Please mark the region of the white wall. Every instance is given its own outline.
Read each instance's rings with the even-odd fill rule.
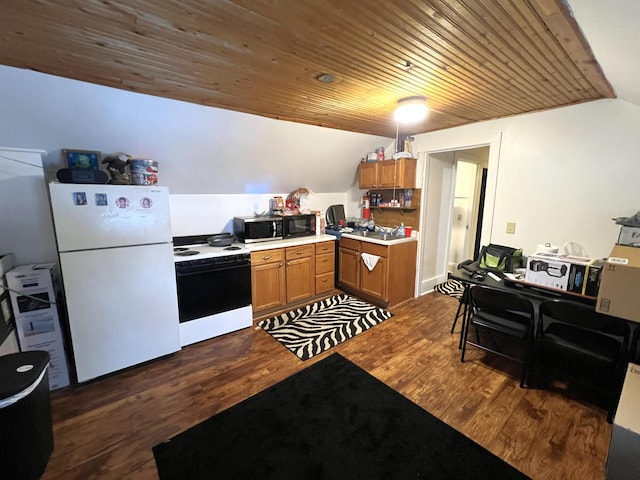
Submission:
[[[175,235],[213,233],[228,230],[233,215],[246,215],[269,209],[268,199],[274,195],[285,195],[303,186],[312,192],[312,208],[322,211],[335,202],[345,204],[348,216],[357,214],[359,196],[350,192],[357,183],[357,166],[362,157],[379,146],[388,146],[392,139],[282,121],[124,91],[0,65],[0,145],[45,150],[44,164],[47,181],[55,181],[55,171],[66,166],[59,160],[62,148],[96,150],[105,154],[124,152],[139,158],[150,158],[159,161],[159,183],[168,187],[172,195],[172,223]]]
[[[204,205],[213,210],[223,203],[227,213],[216,216],[207,227],[218,229],[223,221],[254,208],[256,194],[266,209],[268,197],[305,186],[319,196],[317,208],[322,210],[332,203],[345,203],[347,216],[357,216],[361,192],[357,187],[358,159],[379,145],[389,145],[390,139],[285,122],[112,89],[8,67],[0,66],[0,145],[46,150],[45,163],[53,172],[60,167],[59,152],[60,148],[87,148],[109,153],[120,151],[160,161],[160,183],[168,186],[173,195],[214,195]],[[607,256],[619,229],[610,218],[634,214],[640,207],[635,190],[640,167],[634,157],[640,146],[636,128],[640,123],[640,108],[620,100],[603,100],[560,109],[480,123],[416,136],[413,151],[427,153],[488,144],[494,145],[489,157],[489,210],[483,228],[483,241],[522,246],[530,254],[538,243],[550,242],[559,246],[570,240],[583,244],[592,256]],[[516,221],[516,235],[505,234],[506,221]],[[221,201],[215,195],[230,195]]]
[[[54,232],[42,163],[43,151],[5,148],[0,148],[0,255],[14,253],[16,265],[57,262]]]
[[[233,232],[232,217],[237,216],[247,216],[268,211],[269,207],[269,200],[274,196],[264,194],[242,195],[177,194],[179,195],[171,195],[171,223],[174,236],[200,235],[212,233],[227,232]],[[310,193],[309,198],[309,209],[318,210],[324,213],[329,205],[346,203],[347,193],[331,194],[322,194]],[[286,199],[287,193],[276,194]]]
[[[419,152],[436,152],[489,143],[498,139],[498,162],[492,161],[497,152],[490,153],[489,176],[495,175],[495,207],[488,201],[487,222],[483,230],[484,241],[522,247],[527,255],[533,253],[537,244],[548,242],[560,246],[569,240],[583,245],[591,257],[606,257],[617,239],[619,228],[611,219],[615,217],[632,215],[640,209],[639,185],[640,167],[637,157],[640,146],[638,127],[640,123],[640,108],[620,100],[602,100],[564,108],[475,124],[416,136],[415,149]],[[505,234],[507,221],[516,221],[516,235]]]
[[[97,150],[106,153],[124,152],[139,158],[150,158],[159,161],[159,180],[174,194],[264,194],[293,191],[301,186],[318,193],[345,192],[357,183],[356,170],[361,158],[379,146],[389,145],[392,139],[276,120],[120,90],[0,65],[0,145],[46,150],[45,160],[49,175],[65,165],[60,164],[60,148]]]

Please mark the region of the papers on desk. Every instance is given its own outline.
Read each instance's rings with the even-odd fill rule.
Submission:
[[[491,272],[488,272],[488,276],[489,276],[494,280],[497,282],[501,282],[503,280],[500,277],[495,274]]]
[[[525,276],[523,274],[505,273],[504,272],[504,277],[510,280],[524,280]]]

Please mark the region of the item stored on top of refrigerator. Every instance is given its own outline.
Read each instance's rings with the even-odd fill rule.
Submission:
[[[99,170],[87,169],[64,168],[58,170],[56,174],[57,179],[62,183],[95,184],[106,184],[109,179],[107,174]]]
[[[233,242],[234,236],[230,233],[223,233],[215,234],[207,238],[207,242],[212,246],[217,247],[229,246]]]
[[[158,181],[158,162],[150,159],[130,159],[128,162],[130,166],[132,183],[136,185],[156,185]]]
[[[132,184],[131,175],[129,167],[129,161],[132,157],[130,155],[123,153],[119,153],[104,157],[101,163],[107,165],[107,169],[111,177],[108,183],[114,185],[128,185]]]

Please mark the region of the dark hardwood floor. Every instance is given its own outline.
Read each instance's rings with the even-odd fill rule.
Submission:
[[[370,330],[319,356],[302,362],[264,331],[250,328],[187,347],[175,354],[83,385],[69,387],[52,393],[55,445],[44,479],[158,479],[151,447],[335,352],[339,353],[534,479],[603,479],[612,426],[607,423],[604,409],[588,404],[586,400],[544,390],[519,388],[518,367],[472,347],[464,364],[460,362],[457,333],[449,334],[457,300],[435,292],[392,309],[395,316]],[[251,435],[250,430],[237,435]]]

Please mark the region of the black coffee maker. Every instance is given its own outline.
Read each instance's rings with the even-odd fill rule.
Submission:
[[[344,225],[345,219],[345,215],[344,206],[340,204],[341,205],[333,205],[329,207],[326,212],[326,228],[334,230],[339,230],[340,226]]]

